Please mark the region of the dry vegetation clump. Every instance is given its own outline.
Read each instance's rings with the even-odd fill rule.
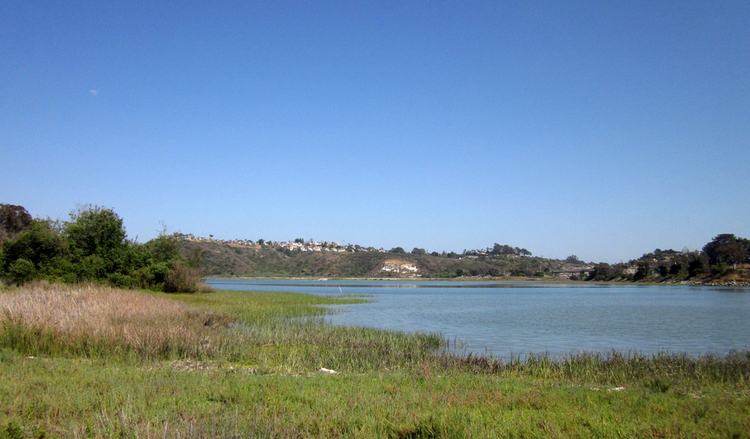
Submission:
[[[0,346],[11,347],[30,354],[62,354],[96,356],[109,356],[115,353],[134,353],[141,357],[156,358],[206,357],[212,355],[217,348],[228,318],[213,313],[193,310],[188,305],[145,293],[94,285],[55,285],[36,283],[0,294]]]

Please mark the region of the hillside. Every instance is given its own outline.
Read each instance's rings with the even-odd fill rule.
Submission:
[[[242,240],[219,240],[177,234],[181,254],[205,275],[303,277],[449,278],[468,276],[475,277],[519,277],[598,281],[618,281],[736,285],[750,285],[750,241],[730,234],[719,234],[700,251],[655,250],[631,261],[614,264],[584,262],[573,256],[560,260],[534,256],[526,249],[498,244],[486,249],[464,251],[460,254],[430,252],[416,248],[409,253],[399,247],[389,250],[353,245],[341,245],[334,243],[297,240],[284,242],[273,242]]]
[[[584,265],[569,264],[563,261],[538,257],[513,255],[441,255],[385,251],[376,249],[360,251],[308,251],[290,250],[274,245],[248,245],[206,240],[201,241],[180,239],[181,253],[190,260],[198,261],[204,275],[290,276],[334,277],[424,277],[493,276],[531,276],[540,277],[574,273],[589,268]]]

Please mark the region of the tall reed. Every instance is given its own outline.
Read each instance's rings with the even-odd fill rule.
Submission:
[[[31,354],[54,354],[91,356],[133,353],[146,358],[179,357],[204,357],[209,355],[217,348],[210,343],[219,335],[221,326],[229,321],[218,315],[203,311],[197,312],[184,304],[164,298],[133,291],[116,289],[97,285],[52,285],[38,283],[0,294],[0,345]]]

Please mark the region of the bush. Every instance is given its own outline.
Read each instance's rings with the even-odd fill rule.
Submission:
[[[18,285],[23,284],[33,279],[36,273],[36,267],[31,261],[21,258],[11,263],[8,269],[9,278]]]
[[[124,288],[135,288],[139,286],[137,281],[131,276],[120,273],[113,273],[109,275],[108,274],[107,278],[110,284],[117,287]]]
[[[37,268],[41,268],[53,262],[58,257],[67,254],[67,246],[65,241],[52,228],[48,222],[36,220],[28,228],[3,244],[4,262],[6,265],[11,263],[20,259],[24,259],[30,262]]]
[[[163,234],[147,242],[144,246],[147,251],[154,260],[158,262],[168,262],[179,258],[179,245],[177,240],[172,236],[168,236]]]
[[[193,269],[182,263],[176,263],[167,274],[163,286],[164,291],[169,292],[194,292],[198,291],[200,281],[200,277],[197,270]]]
[[[48,221],[32,220],[24,229],[2,244],[0,251],[0,277],[20,284],[32,279],[69,282],[86,281],[105,281],[115,286],[131,288],[137,287],[159,289],[168,288],[172,291],[196,291],[199,280],[197,272],[182,265],[178,242],[174,237],[162,235],[144,244],[127,241],[122,219],[112,210],[99,207],[88,207],[71,214],[71,220],[60,227]]]

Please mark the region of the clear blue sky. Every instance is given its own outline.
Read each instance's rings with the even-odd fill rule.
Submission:
[[[721,231],[750,236],[750,1],[460,2],[456,1],[224,2],[36,2],[11,0],[0,3],[0,201],[25,205],[33,215],[63,218],[76,206],[90,202],[114,208],[124,219],[130,237],[142,241],[154,236],[164,222],[169,230],[228,238],[290,239],[298,237],[373,245],[455,250],[484,247],[496,242],[524,246],[537,254],[559,258],[574,253],[588,260],[624,261],[656,248],[697,248]]]

